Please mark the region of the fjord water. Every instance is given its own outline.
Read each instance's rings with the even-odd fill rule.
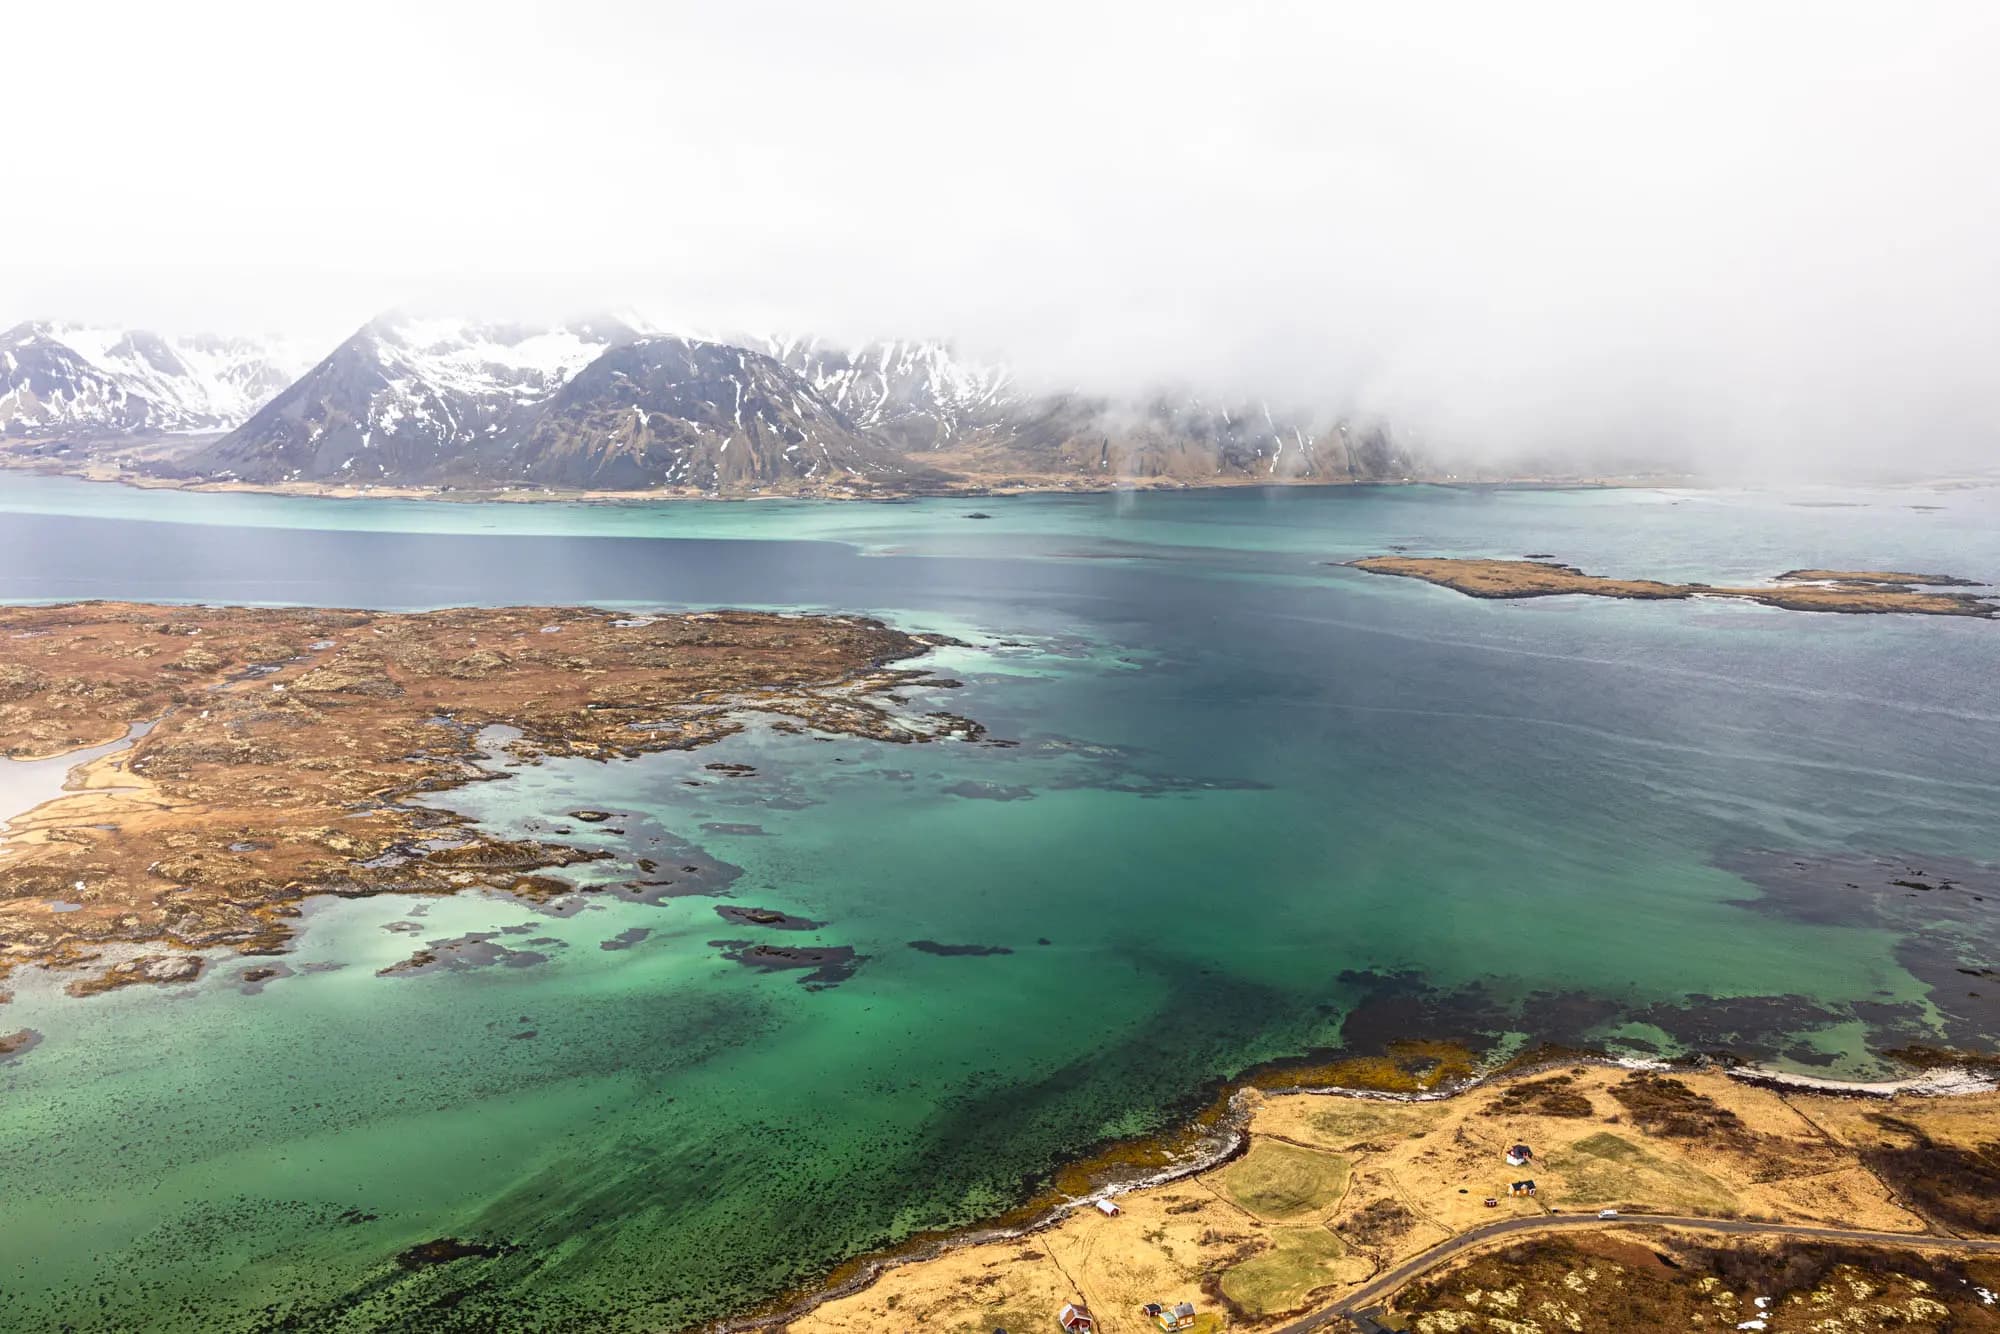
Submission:
[[[1109,1138],[1160,1129],[1216,1081],[1262,1061],[1384,1037],[1470,1033],[1519,1015],[1519,1041],[1560,1035],[1667,1051],[1703,1039],[1829,1076],[1869,1076],[1933,1003],[1895,931],[1755,910],[1759,888],[1718,865],[1733,850],[2000,860],[2000,625],[1935,618],[1814,616],[1730,603],[1490,602],[1329,564],[1398,546],[1449,555],[1553,554],[1597,572],[1727,582],[1801,566],[1920,569],[2000,579],[2000,500],[1991,489],[1802,495],[1353,488],[843,504],[477,505],[158,493],[0,476],[0,596],[421,607],[473,602],[852,609],[967,641],[925,663],[964,687],[914,692],[912,708],[961,711],[1018,746],[883,744],[752,731],[710,750],[613,764],[552,763],[447,798],[484,822],[547,833],[583,805],[618,817],[564,836],[630,857],[684,845],[740,869],[727,898],[620,904],[600,894],[566,917],[498,897],[315,903],[283,976],[246,995],[231,959],[193,986],[67,999],[50,978],[17,974],[0,1029],[35,1028],[45,1040],[0,1071],[0,1294],[8,1329],[678,1328],[726,1315],[916,1231],[977,1222],[1021,1200],[1055,1165]],[[729,961],[717,940],[854,947],[854,974],[821,990]],[[483,932],[541,962],[379,978],[423,941]],[[510,1247],[494,1257],[406,1271],[396,1253],[445,1235]],[[800,934],[724,922],[716,903],[773,908],[825,924]]]

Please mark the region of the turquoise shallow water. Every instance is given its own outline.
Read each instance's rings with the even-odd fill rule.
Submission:
[[[288,975],[243,995],[232,962],[194,986],[67,1000],[43,979],[18,978],[0,1028],[34,1027],[45,1041],[0,1071],[0,1284],[10,1329],[676,1329],[720,1316],[914,1231],[976,1221],[1022,1199],[1054,1165],[1109,1137],[1161,1128],[1219,1079],[1264,1060],[1404,1036],[1457,1035],[1493,1047],[1544,1038],[1739,1052],[1827,1075],[1879,1073],[1882,1048],[1918,1039],[1992,1046],[2000,1018],[1939,979],[1992,949],[1984,902],[1915,914],[1869,878],[1881,857],[1974,884],[2000,856],[2000,698],[1993,623],[1814,616],[1729,604],[1491,603],[1325,564],[1397,545],[1461,555],[1548,552],[1596,571],[1723,580],[1805,565],[1922,567],[2000,579],[2000,505],[1991,491],[1765,494],[1470,492],[1427,488],[1065,497],[878,505],[482,506],[183,495],[0,476],[0,595],[425,606],[474,601],[859,609],[970,641],[927,664],[966,684],[913,702],[968,713],[1019,746],[891,745],[752,732],[695,755],[543,766],[448,798],[493,825],[547,831],[580,805],[619,813],[567,836],[629,858],[708,857],[735,869],[727,894],[637,905],[588,894],[558,914],[499,898],[330,902],[309,915]],[[853,975],[821,989],[732,962],[718,941],[852,947]],[[377,977],[421,941],[488,932],[514,956],[464,971]],[[448,1234],[512,1248],[414,1274],[393,1263],[403,1247]],[[725,922],[716,906],[769,907],[824,924],[800,933]]]

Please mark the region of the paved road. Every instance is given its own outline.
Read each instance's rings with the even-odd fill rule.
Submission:
[[[1773,1223],[1637,1214],[1601,1220],[1592,1213],[1505,1219],[1461,1233],[1384,1274],[1327,1309],[1284,1327],[1277,1334],[1305,1334],[1330,1328],[1353,1313],[1379,1304],[1411,1279],[1471,1247],[1510,1234],[1585,1228],[1612,1228],[1624,1226],[1671,1227],[1743,1235],[1769,1235],[1797,1239],[1944,1249],[2000,1254],[2000,1241],[1963,1239],[1916,1234],[1810,1227]]]

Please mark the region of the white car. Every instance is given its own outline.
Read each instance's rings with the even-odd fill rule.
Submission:
[[[1614,1208],[1607,1208],[1599,1212],[1597,1216],[1601,1219],[1612,1219],[1619,1216],[1619,1211]]]

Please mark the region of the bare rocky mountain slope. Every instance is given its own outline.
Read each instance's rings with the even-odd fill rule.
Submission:
[[[1093,486],[1129,481],[1202,486],[1230,482],[1399,480],[1416,466],[1383,431],[1275,411],[1261,403],[1215,403],[1181,391],[1138,398],[1027,389],[1006,369],[963,360],[945,342],[897,341],[849,348],[809,338],[714,338],[659,334],[637,321],[601,316],[550,326],[504,325],[390,314],[370,322],[289,383],[248,345],[214,343],[205,363],[191,348],[144,335],[77,335],[67,344],[41,326],[23,326],[0,345],[2,431],[65,446],[33,457],[70,459],[70,441],[127,442],[195,431],[216,437],[170,448],[123,451],[117,465],[161,479],[263,486],[506,488],[718,494],[905,494],[959,490]],[[202,374],[190,380],[170,368],[199,363]]]

